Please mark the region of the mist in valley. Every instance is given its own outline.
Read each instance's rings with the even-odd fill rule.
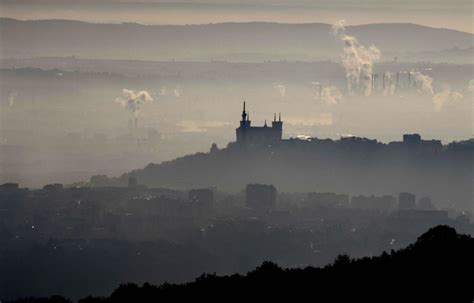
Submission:
[[[404,133],[418,133],[427,139],[439,139],[446,143],[470,138],[473,130],[472,117],[472,86],[470,65],[382,62],[375,65],[373,73],[379,75],[379,88],[368,96],[348,92],[343,66],[335,62],[287,62],[241,63],[212,62],[206,63],[172,62],[110,61],[63,58],[40,58],[27,60],[29,67],[4,59],[1,70],[2,172],[4,177],[28,186],[39,187],[52,182],[69,183],[84,180],[95,174],[117,175],[127,171],[192,153],[208,151],[213,142],[222,147],[235,140],[242,100],[247,100],[254,125],[262,125],[273,118],[273,113],[281,113],[285,123],[284,138],[307,136],[336,139],[350,135],[372,138],[383,142],[398,141]],[[123,89],[147,92],[152,100],[143,104],[137,114],[123,106],[116,99],[123,98]],[[420,83],[415,84],[415,70],[433,79],[432,90],[423,91]],[[407,87],[408,71],[413,71],[411,87]],[[396,78],[399,72],[399,87],[394,89]],[[382,77],[386,77],[386,88],[382,87]]]
[[[451,2],[433,0],[408,2],[378,1],[245,1],[185,2],[135,1],[0,0],[0,273],[0,300],[59,295],[75,300],[93,295],[81,302],[122,302],[125,297],[150,296],[193,296],[189,289],[225,280],[231,289],[257,277],[273,277],[293,296],[293,286],[307,294],[306,285],[317,285],[306,273],[325,281],[328,274],[337,277],[371,268],[376,278],[393,288],[394,268],[428,286],[415,289],[423,296],[426,289],[442,289],[447,298],[464,295],[462,273],[471,270],[474,200],[472,188],[474,173],[474,97],[472,3],[462,0]],[[282,276],[306,274],[303,282],[283,283]],[[366,292],[383,302],[392,290],[380,295],[375,290]],[[54,296],[39,302],[71,302]],[[397,286],[398,295],[404,294],[404,287]],[[242,293],[253,295],[246,287]]]

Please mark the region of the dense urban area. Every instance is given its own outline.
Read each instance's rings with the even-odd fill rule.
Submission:
[[[172,190],[164,188],[146,188],[131,177],[127,187],[65,187],[61,184],[51,184],[37,190],[22,189],[16,184],[4,184],[0,187],[1,241],[1,292],[7,299],[27,293],[33,295],[66,294],[77,298],[89,294],[108,295],[116,286],[127,281],[160,283],[165,282],[182,282],[191,280],[204,272],[224,274],[249,271],[265,260],[273,261],[284,267],[321,266],[333,261],[338,254],[345,253],[352,257],[373,256],[406,246],[431,227],[441,224],[451,225],[460,233],[474,234],[471,214],[450,209],[437,209],[428,197],[419,197],[405,192],[395,196],[353,196],[335,193],[279,193],[273,185],[249,184],[240,192],[232,194],[213,189]]]

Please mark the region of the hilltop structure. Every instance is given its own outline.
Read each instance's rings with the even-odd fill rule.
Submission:
[[[214,143],[208,153],[196,153],[158,164],[151,163],[141,170],[137,170],[112,179],[101,176],[93,176],[90,180],[91,186],[127,186],[128,177],[133,176],[141,184],[151,187],[198,188],[209,188],[216,187],[223,190],[234,191],[239,190],[247,184],[272,184],[286,192],[323,190],[331,192],[342,192],[361,195],[408,192],[421,196],[429,195],[439,201],[444,201],[472,209],[472,182],[473,174],[472,163],[474,148],[474,139],[450,143],[444,146],[440,140],[425,140],[418,134],[405,134],[402,140],[385,143],[372,139],[354,136],[337,139],[311,137],[303,138],[283,138],[283,122],[275,114],[271,126],[253,127],[244,103],[240,124],[236,131],[236,140],[220,150]],[[382,209],[388,209],[397,204],[391,199],[384,199]],[[413,205],[405,205],[403,201],[400,209],[413,209]]]
[[[281,114],[279,114],[279,118],[277,122],[276,113],[275,112],[273,122],[271,127],[269,127],[266,122],[262,127],[251,126],[251,122],[249,118],[249,115],[246,111],[246,106],[244,101],[243,103],[242,120],[240,122],[240,126],[236,130],[236,140],[237,144],[242,145],[269,144],[278,142],[282,140],[282,135],[283,123],[281,120]]]
[[[246,102],[243,102],[243,109],[239,126],[236,130],[236,146],[277,147],[275,146],[294,148],[296,143],[307,147],[319,145],[333,145],[344,146],[347,148],[354,148],[358,147],[370,150],[376,150],[385,146],[377,140],[352,136],[348,137],[341,137],[339,141],[334,141],[330,139],[321,139],[314,137],[310,137],[303,140],[296,138],[283,139],[283,123],[281,119],[281,114],[279,114],[278,121],[275,112],[271,127],[268,126],[266,120],[263,126],[252,126],[248,111],[246,109]],[[443,150],[443,146],[440,140],[423,140],[419,134],[403,134],[403,141],[399,141],[389,142],[387,147],[398,152],[402,150],[409,151],[418,154],[440,154]],[[211,151],[217,151],[215,144],[211,147]]]

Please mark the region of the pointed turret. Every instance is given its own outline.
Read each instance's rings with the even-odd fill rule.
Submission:
[[[282,128],[283,124],[281,120],[281,113],[279,113],[278,120],[277,122],[276,117],[276,112],[274,115],[274,121],[272,123],[272,127],[274,130],[278,132],[278,137],[281,141],[282,135]]]
[[[247,119],[246,107],[246,103],[247,102],[243,101],[243,106],[242,117],[242,121],[246,121]]]

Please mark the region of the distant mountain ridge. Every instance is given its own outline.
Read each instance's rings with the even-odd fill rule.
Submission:
[[[24,21],[0,17],[1,57],[70,56],[93,58],[158,60],[221,60],[244,61],[283,60],[315,60],[336,58],[341,51],[341,43],[332,33],[331,25],[322,23],[293,24],[260,22],[240,23],[224,23],[193,25],[144,25],[135,23],[105,24],[88,23],[80,21],[62,20],[46,20]],[[474,35],[456,30],[429,27],[413,24],[386,23],[351,26],[346,27],[347,34],[353,35],[364,44],[376,46],[381,49],[384,60],[391,60],[394,56],[408,52],[437,52],[455,47],[465,49],[472,47]]]

